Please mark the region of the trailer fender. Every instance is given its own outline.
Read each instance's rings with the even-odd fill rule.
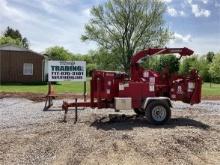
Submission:
[[[172,104],[170,98],[166,97],[149,97],[145,99],[142,106],[143,110],[144,108],[145,110],[150,102],[158,100],[163,101],[170,107],[172,107]]]

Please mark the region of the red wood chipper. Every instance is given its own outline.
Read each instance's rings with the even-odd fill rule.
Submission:
[[[164,124],[171,116],[171,112],[170,108],[172,107],[171,100],[182,101],[185,103],[194,104],[201,102],[201,87],[202,81],[196,70],[192,70],[186,75],[179,75],[175,73],[171,74],[165,67],[161,73],[149,69],[145,69],[139,65],[138,61],[148,56],[171,54],[175,53],[180,55],[180,57],[185,56],[189,56],[193,54],[193,51],[185,47],[183,48],[153,48],[140,51],[132,56],[131,60],[130,77],[124,72],[111,71],[94,70],[91,75],[92,78],[90,82],[90,102],[72,102],[74,103],[63,102],[62,109],[65,110],[65,115],[64,119],[66,120],[66,115],[69,107],[76,107],[76,121],[77,119],[77,107],[107,108],[115,108],[115,110],[128,110],[133,109],[137,115],[144,115],[151,124]]]

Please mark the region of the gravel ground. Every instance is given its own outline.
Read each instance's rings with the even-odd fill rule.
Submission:
[[[203,101],[200,104],[192,106],[179,102],[173,102],[172,118],[166,125],[160,126],[155,126],[151,125],[143,118],[137,118],[132,111],[123,111],[116,113],[111,109],[87,109],[79,111],[79,120],[77,124],[74,124],[74,111],[69,111],[67,124],[62,122],[64,113],[53,107],[50,111],[43,112],[44,102],[33,102],[29,100],[20,98],[2,98],[0,102],[0,164],[98,164],[179,164],[219,164],[220,160],[220,101]],[[109,114],[118,114],[114,120],[109,118]],[[62,100],[55,101],[55,106],[62,105]]]

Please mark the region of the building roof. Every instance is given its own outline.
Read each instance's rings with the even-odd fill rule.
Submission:
[[[46,57],[42,54],[38,53],[26,48],[17,46],[18,45],[8,44],[3,44],[5,45],[0,45],[0,50],[1,50],[5,51],[3,50],[8,51],[22,51],[31,52],[41,56],[42,56]]]
[[[5,45],[0,45],[0,50],[4,50],[15,51],[30,51],[28,49],[14,45],[10,44],[3,44]]]

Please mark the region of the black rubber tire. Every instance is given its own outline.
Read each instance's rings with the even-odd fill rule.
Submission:
[[[155,100],[151,102],[147,105],[147,107],[145,111],[145,115],[148,121],[152,124],[157,125],[161,125],[168,121],[169,120],[171,116],[171,112],[170,107],[166,102],[159,100]],[[163,106],[166,110],[166,118],[165,116],[164,120],[160,121],[155,120],[152,115],[152,110],[157,106]]]
[[[138,108],[134,108],[134,111],[137,115],[142,116],[140,115],[144,116],[145,114],[146,113],[142,110]]]

